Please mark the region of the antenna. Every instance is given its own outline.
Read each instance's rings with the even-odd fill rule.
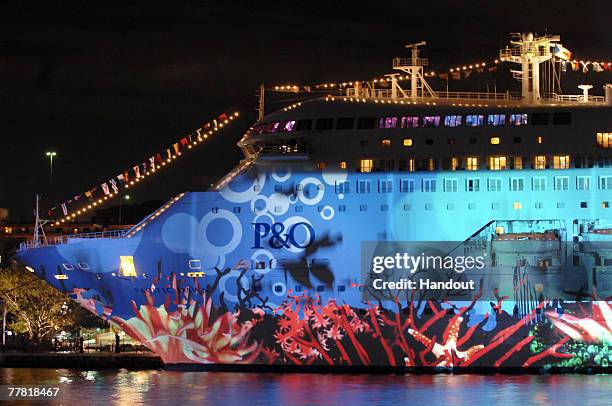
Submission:
[[[35,222],[33,236],[33,247],[39,247],[45,245],[47,245],[47,241],[43,226],[50,221],[44,220],[40,218],[39,211],[39,206],[40,196],[36,193],[36,205],[34,213],[35,217]]]
[[[437,94],[433,91],[424,78],[423,71],[423,67],[428,65],[428,58],[419,58],[419,47],[426,45],[425,41],[405,45],[405,48],[411,48],[411,58],[394,58],[393,63],[393,69],[402,71],[408,74],[411,79],[410,98],[415,99],[421,97],[425,97],[427,92],[432,97],[437,97]],[[392,76],[392,94],[394,97],[399,89],[405,96],[405,91],[398,86],[395,76]]]

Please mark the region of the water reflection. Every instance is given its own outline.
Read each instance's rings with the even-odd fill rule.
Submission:
[[[54,404],[107,404],[120,405],[189,403],[234,405],[241,404],[324,405],[355,404],[421,404],[457,406],[498,404],[573,405],[587,406],[608,404],[612,390],[612,379],[606,375],[591,376],[583,375],[392,375],[273,374],[186,372],[150,370],[146,371],[47,369],[7,368],[0,371],[0,384],[61,384],[64,396]]]

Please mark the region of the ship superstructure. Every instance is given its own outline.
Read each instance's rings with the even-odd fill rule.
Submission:
[[[238,142],[246,158],[209,191],[182,193],[132,229],[109,238],[68,237],[61,244],[22,249],[16,257],[25,267],[161,355],[166,363],[316,365],[415,367],[484,367],[607,366],[606,348],[612,335],[610,309],[606,298],[612,295],[612,218],[610,206],[612,185],[612,88],[608,85],[603,96],[542,93],[539,88],[539,64],[550,59],[559,37],[523,35],[500,53],[500,59],[521,64],[522,94],[434,91],[427,83],[422,69],[429,62],[419,56],[420,43],[410,45],[410,58],[395,58],[388,88],[378,88],[375,82],[300,103],[261,117]],[[455,264],[449,269],[441,264],[401,274],[397,263],[381,273],[372,269],[373,257],[388,258],[396,254],[447,259]],[[457,270],[457,257],[481,258],[484,267]],[[438,289],[420,288],[421,280]],[[590,345],[589,355],[577,357]]]

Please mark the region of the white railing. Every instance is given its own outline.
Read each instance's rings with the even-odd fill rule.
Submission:
[[[393,61],[393,67],[396,68],[412,66],[428,66],[428,59],[426,58],[415,58],[417,59],[409,58],[394,58]]]
[[[473,92],[451,91],[436,91],[437,98],[449,99],[492,100],[520,100],[520,93],[514,92],[506,92],[502,93],[492,92]],[[353,89],[355,88],[346,89],[346,97],[363,98],[363,97],[367,98],[371,97],[378,98],[392,98],[392,89],[376,89],[372,90],[367,88]],[[405,90],[406,97],[398,88],[396,95],[396,99],[410,99],[410,92]],[[418,98],[423,98],[420,91]],[[431,98],[431,96],[427,96],[426,98]]]
[[[584,98],[583,95],[561,95],[554,93],[544,95],[544,99],[556,101],[575,102],[583,102]],[[604,96],[598,96],[588,95],[588,102],[602,103],[606,101]]]
[[[60,245],[65,244],[79,240],[88,239],[100,239],[123,238],[127,236],[128,229],[123,230],[117,230],[98,232],[75,234],[50,237],[46,239],[46,242],[39,242],[32,240],[25,241],[20,244],[20,251],[52,245]]]

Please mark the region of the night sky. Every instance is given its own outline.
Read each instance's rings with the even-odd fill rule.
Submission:
[[[255,91],[259,84],[308,83],[372,78],[389,72],[392,57],[407,56],[403,44],[423,40],[429,42],[422,55],[430,59],[431,69],[440,71],[459,64],[491,60],[508,41],[510,32],[533,31],[560,34],[563,43],[579,58],[612,59],[611,7],[604,1],[525,1],[489,2],[479,1],[435,2],[410,6],[411,1],[340,2],[238,1],[228,3],[196,1],[63,1],[42,2],[38,5],[15,2],[3,4],[0,19],[0,98],[2,118],[0,153],[0,207],[9,207],[12,220],[30,220],[36,191],[42,194],[45,209],[83,192],[147,158],[228,108],[240,104],[241,119],[205,144],[129,192],[136,201],[167,198],[185,190],[203,190],[238,163],[243,156],[235,144],[256,117]],[[53,180],[49,175],[48,149],[57,151]],[[566,93],[578,93],[576,88],[565,88]]]

